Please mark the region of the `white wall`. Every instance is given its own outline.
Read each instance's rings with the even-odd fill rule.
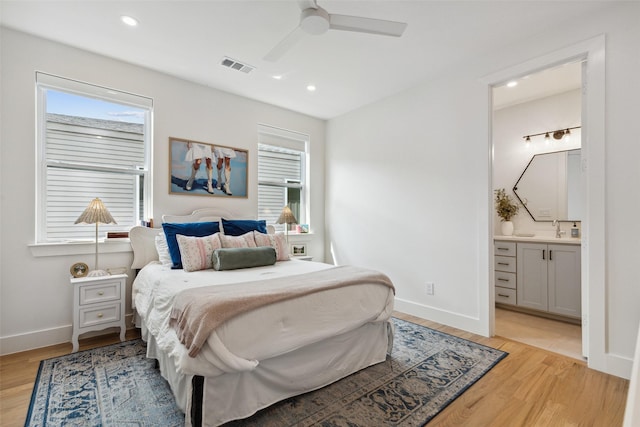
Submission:
[[[640,257],[640,226],[635,219],[640,211],[640,193],[634,189],[640,180],[638,135],[640,131],[639,109],[640,29],[637,19],[640,14],[640,2],[619,2],[592,16],[568,17],[567,24],[528,40],[511,40],[492,53],[469,59],[439,79],[426,82],[410,90],[329,121],[327,126],[326,183],[327,257],[334,256],[338,263],[353,263],[373,266],[387,273],[397,286],[397,308],[443,323],[484,334],[490,331],[491,313],[489,252],[493,216],[489,140],[489,89],[483,81],[485,76],[602,34],[606,34],[606,302],[606,352],[613,364],[602,369],[611,372],[629,372],[640,313],[637,308],[640,292],[637,262]],[[436,283],[434,296],[426,296],[425,284],[428,280]]]
[[[517,201],[512,189],[535,154],[545,153],[581,148],[581,129],[572,130],[569,142],[562,140],[558,141],[551,138],[552,143],[546,144],[543,136],[532,137],[530,143],[525,144],[522,136],[570,127],[581,126],[581,96],[579,88],[556,95],[496,110],[493,114],[493,189],[504,188],[513,199]],[[535,222],[521,205],[519,212],[513,219],[516,232],[534,232],[538,234],[553,233],[555,229],[550,222]],[[500,234],[500,219],[494,211],[494,226],[496,234]],[[561,223],[561,229],[570,234],[571,223]]]
[[[314,118],[177,79],[173,77],[3,28],[1,32],[1,111],[2,121],[0,156],[1,209],[0,316],[0,353],[7,353],[71,340],[72,292],[68,281],[70,265],[78,261],[93,263],[91,244],[68,255],[35,257],[28,245],[35,241],[35,70],[152,97],[154,102],[153,151],[153,215],[157,220],[165,213],[186,214],[197,208],[218,206],[243,216],[255,216],[257,212],[257,124],[262,123],[310,134],[311,214],[310,223],[314,234],[305,236],[310,254],[321,261],[324,253],[324,208],[324,156],[325,122]],[[235,198],[168,195],[168,140],[170,136],[228,145],[249,150],[249,198]],[[132,259],[131,252],[101,254],[100,262],[103,267],[129,266]],[[114,247],[102,245],[101,252]]]

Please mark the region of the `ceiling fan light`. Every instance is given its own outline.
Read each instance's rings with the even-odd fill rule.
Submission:
[[[300,26],[306,33],[314,35],[319,35],[328,31],[330,26],[330,19],[327,11],[319,7],[317,9],[309,8],[302,11],[301,13]]]

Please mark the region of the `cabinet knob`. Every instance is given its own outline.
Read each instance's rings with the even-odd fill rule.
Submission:
[[[103,317],[103,313],[98,313],[97,316],[98,318],[102,318]]]
[[[104,292],[103,291],[99,291],[98,294],[100,296],[104,295]]]

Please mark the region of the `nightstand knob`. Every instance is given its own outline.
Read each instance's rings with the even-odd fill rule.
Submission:
[[[98,318],[102,318],[103,317],[103,313],[99,313],[97,316]]]
[[[101,296],[105,294],[104,293],[103,291],[99,291],[98,294],[99,295]]]

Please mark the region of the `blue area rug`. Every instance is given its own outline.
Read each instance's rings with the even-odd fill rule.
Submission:
[[[228,423],[224,426],[249,426],[272,427],[299,426],[342,426],[359,427],[382,426],[423,426],[505,357],[507,353],[405,321],[394,319],[396,328],[393,352],[386,361],[363,370],[319,390],[285,400],[261,411],[249,418]],[[185,417],[177,408],[168,385],[154,367],[154,361],[145,358],[145,345],[140,339],[43,361],[38,374],[27,419],[26,426],[182,426]]]
[[[155,360],[146,358],[146,344],[139,339],[41,361],[37,376],[25,425],[30,427],[43,426],[102,426],[106,427],[137,426],[184,426],[184,415],[177,407],[169,386],[155,367]]]

